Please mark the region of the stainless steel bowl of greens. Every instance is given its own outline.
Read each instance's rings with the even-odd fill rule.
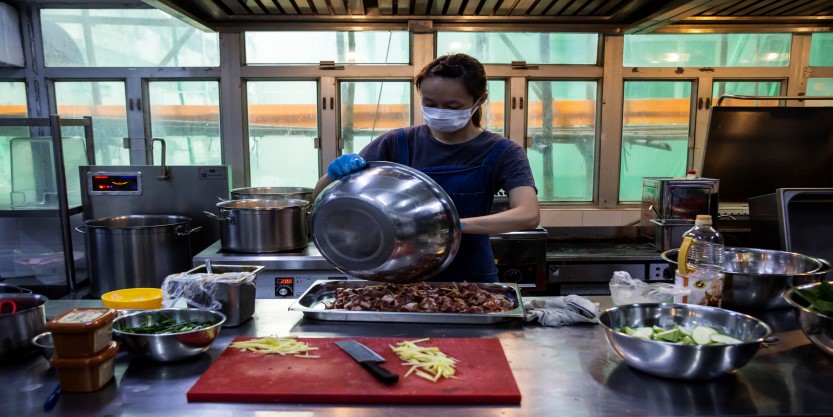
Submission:
[[[796,317],[805,336],[817,347],[827,354],[833,356],[833,283],[827,282],[818,282],[794,287],[784,293],[785,300],[795,308]]]
[[[629,304],[607,309],[599,316],[599,320],[613,349],[630,366],[647,373],[667,378],[692,380],[716,378],[741,368],[753,357],[771,331],[767,324],[751,316],[719,308],[689,304],[670,304]]]
[[[159,362],[171,362],[193,357],[207,350],[217,337],[226,317],[220,312],[204,309],[189,308],[181,309],[166,309],[139,311],[119,317],[113,323],[113,334],[121,340],[124,348],[131,354],[138,357]]]

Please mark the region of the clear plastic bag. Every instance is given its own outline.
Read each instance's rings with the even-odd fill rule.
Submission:
[[[167,276],[164,280],[161,287],[163,294],[163,306],[167,308],[172,307],[181,300],[185,301],[190,307],[203,308],[213,310],[220,310],[222,306],[221,302],[217,300],[216,294],[218,285],[222,283],[235,284],[253,284],[256,277],[256,273],[246,272],[230,272],[221,274],[201,273],[180,273]]]
[[[639,279],[634,279],[625,271],[615,271],[609,285],[614,304],[618,305],[638,303],[654,303],[673,302],[675,296],[688,295],[691,291],[683,286],[666,283],[647,283]]]

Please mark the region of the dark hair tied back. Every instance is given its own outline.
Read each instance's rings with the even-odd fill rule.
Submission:
[[[465,54],[458,53],[440,56],[424,67],[416,77],[415,82],[417,89],[419,90],[424,79],[431,77],[439,77],[455,79],[459,79],[467,91],[476,101],[487,92],[487,81],[484,67],[477,59]],[[475,126],[480,127],[480,123],[482,116],[482,112],[479,107],[472,117],[472,121]]]

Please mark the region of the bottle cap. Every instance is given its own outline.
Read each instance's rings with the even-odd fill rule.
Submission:
[[[707,224],[711,225],[712,223],[712,216],[710,215],[697,215],[695,221],[695,225]]]

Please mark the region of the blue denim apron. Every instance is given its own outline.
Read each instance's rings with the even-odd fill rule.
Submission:
[[[417,168],[438,183],[452,199],[460,218],[483,216],[490,213],[493,197],[490,192],[489,181],[493,166],[509,145],[509,140],[505,139],[496,143],[490,151],[481,166],[448,166]],[[465,280],[471,282],[498,282],[497,270],[493,253],[489,241],[489,234],[462,234],[459,251],[449,266],[429,281],[442,282],[460,282]],[[396,129],[398,163],[410,166],[409,161],[408,139],[404,129]]]

